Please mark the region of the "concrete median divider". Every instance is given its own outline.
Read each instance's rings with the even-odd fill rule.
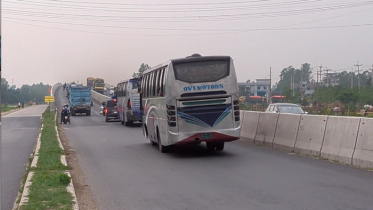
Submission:
[[[368,168],[372,169],[373,167],[373,119],[362,118],[360,122],[359,132],[353,157],[352,162],[353,165],[359,166],[364,168]]]
[[[111,98],[107,96],[104,95],[92,90],[91,92],[91,96],[92,98],[100,103],[102,103],[104,101],[110,100]]]
[[[294,151],[298,153],[313,156],[320,156],[320,154],[323,142],[328,116],[306,115],[302,115],[300,121],[297,138],[295,146]]]
[[[361,118],[353,117],[343,117],[329,116],[324,137],[324,140],[321,151],[321,155],[322,157],[333,161],[337,161],[341,163],[352,164],[352,158],[356,143]]]
[[[244,113],[247,111],[240,110],[240,118],[241,126],[243,123],[244,117]]]
[[[293,151],[294,149],[295,144],[297,136],[299,126],[301,115],[297,114],[279,114],[278,123],[277,121],[277,126],[273,142],[273,148],[289,151]]]
[[[279,114],[273,113],[266,113],[262,112],[264,113],[260,113],[259,122],[258,121],[258,126],[255,138],[255,143],[267,145],[272,147],[272,145],[274,137],[276,130]]]
[[[260,114],[260,112],[246,111],[245,110],[243,120],[241,126],[241,137],[243,140],[247,140],[253,142],[255,138],[257,130]]]

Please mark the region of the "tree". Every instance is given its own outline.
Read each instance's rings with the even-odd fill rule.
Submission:
[[[147,64],[142,63],[140,66],[140,67],[137,73],[135,73],[137,72],[133,73],[132,77],[135,78],[140,78],[142,76],[143,72],[147,70],[148,69],[152,68]]]
[[[282,79],[277,85],[277,88],[272,92],[282,92],[284,89],[284,87],[291,87],[291,83],[292,79],[291,79],[293,76],[294,84],[299,84],[302,82],[300,81],[310,82],[312,78],[312,69],[310,64],[309,63],[305,63],[303,64],[302,64],[300,69],[296,69],[292,66],[285,68],[281,71]]]
[[[33,84],[32,86],[27,85],[23,85],[20,89],[15,87],[11,88],[5,78],[1,78],[1,103],[8,104],[15,104],[23,102],[26,103],[29,101],[34,101],[40,103],[44,102],[44,97],[48,95],[49,95],[48,89],[50,85],[45,85],[42,83],[37,84]]]
[[[337,99],[341,101],[341,102],[345,104],[349,103],[353,103],[355,104],[359,97],[356,91],[346,90],[348,91],[344,90],[346,91],[342,91],[337,97]]]

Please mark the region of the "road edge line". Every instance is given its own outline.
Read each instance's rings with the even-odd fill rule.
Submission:
[[[65,175],[66,173],[70,178],[70,182],[68,186],[66,188],[68,192],[72,195],[74,204],[73,205],[73,209],[75,210],[79,210],[79,208],[77,198],[75,191],[75,189],[73,183],[72,177],[70,173],[71,172],[65,171]],[[56,124],[55,127],[57,140],[61,149],[62,149],[64,153],[65,153],[65,150],[60,139],[60,137],[58,127]],[[66,158],[66,155],[64,154],[65,155],[61,155],[60,160],[63,165],[68,166]],[[55,121],[57,124],[57,109],[56,112],[55,117]]]
[[[27,179],[25,183],[23,192],[21,198],[20,202],[17,209],[27,203],[29,199],[28,197],[29,193],[29,189],[32,184],[32,178],[34,174],[34,172],[33,171],[29,172],[29,173],[27,177]]]
[[[69,184],[66,188],[68,192],[72,195],[74,204],[73,205],[73,209],[75,210],[79,210],[79,208],[77,199],[76,195],[75,190],[72,179],[70,172],[66,171],[65,170],[65,174],[67,174],[70,178],[71,180]]]

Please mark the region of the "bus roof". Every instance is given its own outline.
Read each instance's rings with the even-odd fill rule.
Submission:
[[[228,61],[232,59],[231,58],[230,56],[201,56],[197,54],[194,54],[194,55],[183,58],[172,59],[170,60],[153,67],[143,72],[145,73],[142,74],[146,74],[152,71],[159,69],[160,67],[169,65],[170,63],[175,64],[187,63],[191,62],[206,61],[219,61],[224,60]]]

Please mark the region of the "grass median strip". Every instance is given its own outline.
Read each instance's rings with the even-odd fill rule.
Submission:
[[[69,167],[65,166],[61,163],[60,158],[64,153],[60,147],[57,138],[57,134],[55,128],[56,123],[54,119],[55,115],[55,112],[49,112],[48,108],[43,114],[43,129],[41,133],[41,139],[40,137],[41,144],[39,152],[39,156],[36,168],[30,168],[30,171],[34,171],[34,175],[32,179],[32,184],[29,190],[29,199],[27,203],[19,208],[22,210],[40,210],[55,209],[68,210],[73,209],[73,198],[66,188],[72,180],[68,177],[66,177],[65,171],[69,169]]]

